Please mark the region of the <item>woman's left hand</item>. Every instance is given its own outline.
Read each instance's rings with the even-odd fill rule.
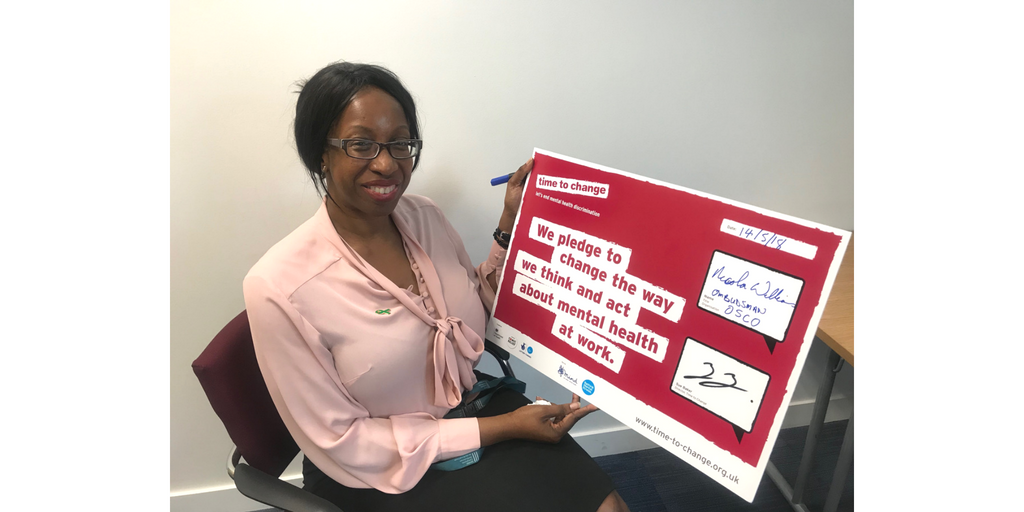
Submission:
[[[516,171],[507,183],[506,188],[504,202],[504,208],[498,226],[503,231],[509,233],[512,231],[521,201],[527,178],[533,167],[534,160],[531,158]]]
[[[512,438],[526,439],[540,442],[555,443],[559,442],[563,437],[580,419],[597,410],[596,406],[592,404],[581,407],[580,398],[573,393],[570,404],[552,404],[538,397],[537,402],[520,408],[510,413],[514,425]]]
[[[557,430],[564,430],[566,433],[576,422],[592,412],[599,410],[596,405],[590,404],[581,407],[581,401],[579,396],[573,393],[571,398],[570,405],[571,413],[564,415],[557,416],[552,419],[552,426]],[[539,396],[537,400],[542,400]]]

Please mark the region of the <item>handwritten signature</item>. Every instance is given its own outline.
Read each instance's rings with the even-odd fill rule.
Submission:
[[[722,266],[711,275],[726,285],[735,286],[740,289],[748,289],[756,295],[764,298],[770,300],[795,307],[795,303],[787,301],[783,297],[785,291],[782,287],[773,288],[770,281],[765,281],[763,285],[766,289],[762,291],[757,290],[763,283],[758,282],[748,288],[747,283],[743,282],[749,277],[749,272],[745,270],[738,280],[725,275],[726,266]]]
[[[711,371],[706,375],[696,375],[684,376],[684,379],[708,379],[698,383],[702,386],[714,388],[733,388],[744,392],[748,391],[737,386],[737,382],[735,374],[727,372],[723,374],[731,377],[733,382],[730,384],[709,380],[713,376],[715,372],[713,364],[709,362],[702,363],[711,367]]]

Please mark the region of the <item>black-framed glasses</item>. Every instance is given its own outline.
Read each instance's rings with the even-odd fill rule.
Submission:
[[[328,144],[342,149],[350,157],[357,159],[371,160],[377,157],[382,147],[386,147],[392,158],[397,159],[409,159],[417,156],[422,146],[422,139],[408,139],[382,143],[364,139],[327,139]]]

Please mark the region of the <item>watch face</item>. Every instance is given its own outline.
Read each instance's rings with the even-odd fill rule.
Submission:
[[[508,249],[509,242],[512,234],[501,231],[499,227],[495,231],[493,236],[496,242],[504,249]]]

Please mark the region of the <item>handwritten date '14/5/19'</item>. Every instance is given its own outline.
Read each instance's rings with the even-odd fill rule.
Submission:
[[[713,364],[709,362],[704,362],[703,364],[707,365],[712,369],[707,375],[694,375],[684,376],[685,379],[709,379],[698,382],[702,386],[716,388],[731,388],[746,392],[746,390],[737,386],[737,382],[735,374],[727,372],[723,374],[732,378],[732,384],[727,384],[710,380],[715,372]]]

